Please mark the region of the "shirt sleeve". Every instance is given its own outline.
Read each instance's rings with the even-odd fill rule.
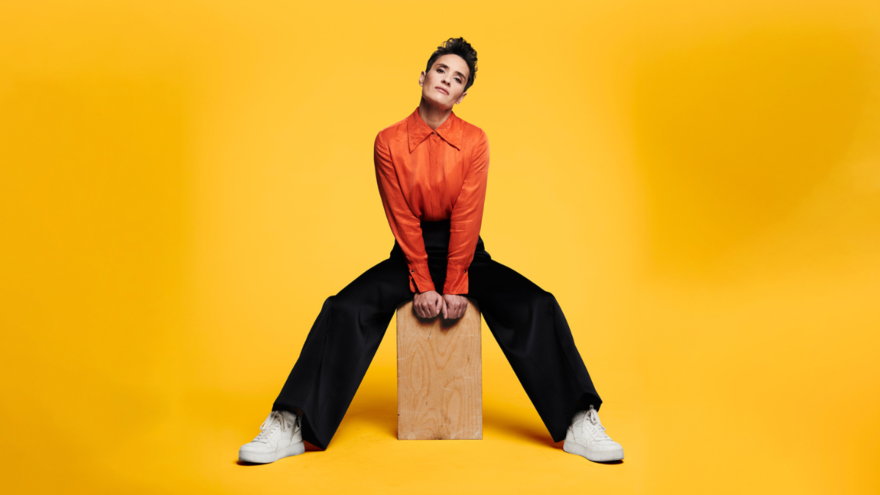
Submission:
[[[465,177],[461,191],[453,207],[451,218],[449,250],[447,260],[447,273],[442,294],[467,294],[469,290],[468,268],[472,262],[479,236],[485,201],[489,163],[489,145],[485,132],[481,132],[477,140],[470,168]]]
[[[430,291],[435,289],[428,267],[427,256],[420,221],[412,212],[402,192],[396,171],[393,166],[389,148],[379,132],[374,143],[374,160],[377,182],[384,209],[393,234],[405,256],[409,270],[410,289],[413,293]]]

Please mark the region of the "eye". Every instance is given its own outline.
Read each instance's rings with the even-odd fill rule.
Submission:
[[[455,80],[460,84],[462,82],[460,78],[456,78]]]

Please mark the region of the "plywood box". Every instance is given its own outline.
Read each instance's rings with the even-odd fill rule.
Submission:
[[[397,309],[398,373],[398,439],[403,440],[432,439],[482,439],[481,332],[481,316],[477,304],[469,299],[465,316],[456,320],[444,320],[441,315],[429,320],[419,318],[413,311],[413,302],[409,301]]]

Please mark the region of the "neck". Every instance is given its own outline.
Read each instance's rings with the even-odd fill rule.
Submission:
[[[418,110],[421,118],[431,129],[436,130],[441,125],[442,125],[452,112],[452,108],[444,109],[445,108],[440,108],[430,103],[423,98],[422,98],[420,102]]]

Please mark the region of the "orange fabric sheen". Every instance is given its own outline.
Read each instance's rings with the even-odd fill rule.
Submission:
[[[482,129],[464,121],[452,112],[436,130],[432,130],[421,118],[417,108],[407,118],[380,131],[374,142],[374,160],[378,187],[387,218],[393,234],[405,255],[410,271],[410,288],[414,293],[436,290],[429,272],[420,221],[450,220],[450,238],[446,279],[441,294],[468,294],[468,268],[472,262],[481,226],[488,177],[489,151],[487,136]]]

